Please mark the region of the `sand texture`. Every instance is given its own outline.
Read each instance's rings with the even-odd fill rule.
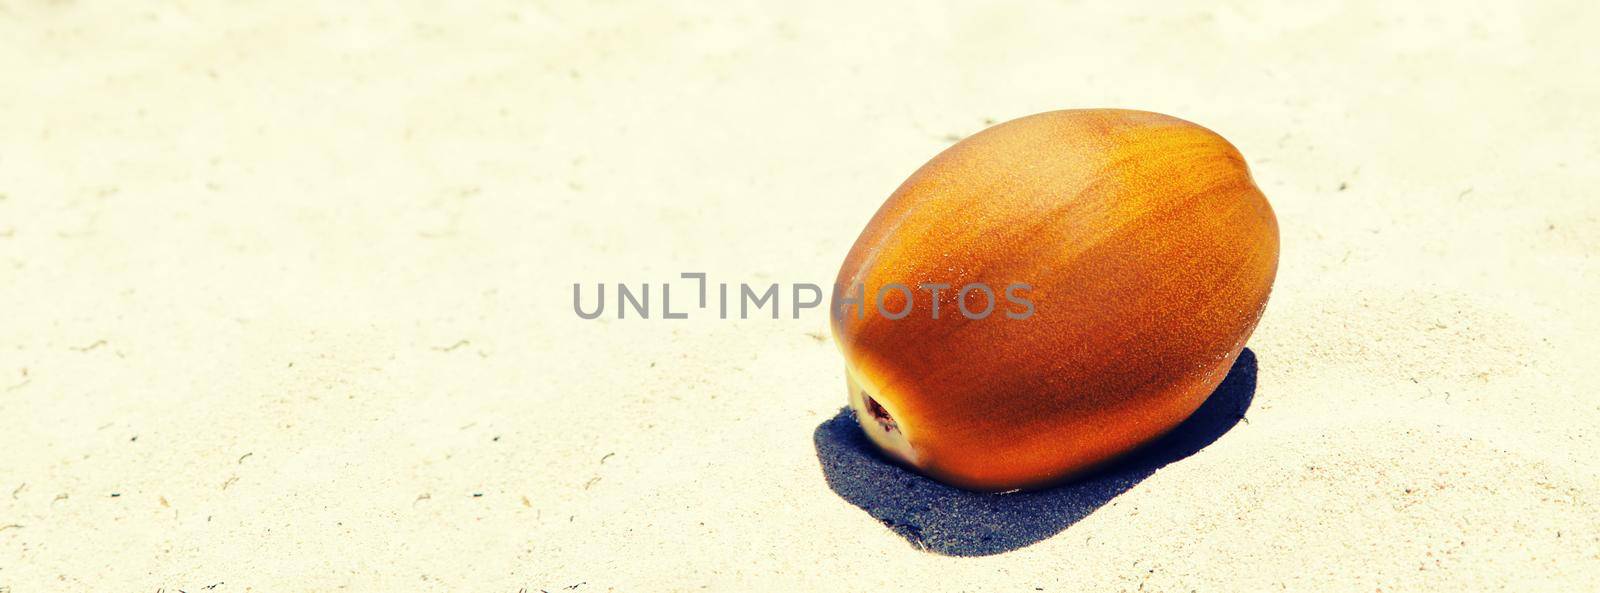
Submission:
[[[1579,591],[1600,589],[1600,264],[1600,196],[1600,9],[1593,2],[1217,3],[1187,6],[1134,3],[741,3],[653,9],[637,3],[135,3],[0,1],[0,592],[71,591],[1307,591]],[[1000,501],[942,487],[872,457],[848,423],[841,361],[820,309],[781,319],[581,319],[572,311],[572,283],[674,283],[674,308],[693,303],[692,271],[719,283],[829,283],[866,220],[904,177],[941,149],[993,122],[1053,109],[1102,105],[1167,112],[1213,128],[1239,147],[1278,214],[1284,250],[1273,297],[1246,354],[1204,409],[1164,442],[1094,479]]]

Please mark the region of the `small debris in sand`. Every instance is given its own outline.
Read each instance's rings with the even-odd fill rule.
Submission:
[[[470,345],[470,341],[463,339],[445,347],[434,347],[433,350],[444,352],[450,352],[465,346]]]
[[[69,349],[79,352],[88,352],[107,345],[107,341],[103,339],[100,339],[86,346],[80,347],[72,347]]]

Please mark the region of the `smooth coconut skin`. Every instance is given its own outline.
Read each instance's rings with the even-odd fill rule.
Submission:
[[[949,147],[911,175],[889,198],[861,233],[841,268],[833,304],[834,336],[846,359],[850,400],[863,429],[885,453],[941,481],[975,490],[1035,488],[1080,474],[1165,434],[1196,410],[1223,380],[1262,314],[1276,272],[1279,244],[1277,220],[1238,151],[1224,138],[1194,123],[1151,112],[1099,109],[1046,112],[996,125]],[[972,282],[986,283],[998,297],[993,314],[971,321],[957,310],[957,289]],[[879,288],[895,282],[913,288],[911,314],[890,320],[876,309]],[[1011,283],[1028,283],[1035,312],[1025,320],[1006,317],[1026,310],[1006,300],[1003,291]],[[897,313],[907,306],[904,292],[885,291],[883,310]],[[933,299],[921,283],[950,284],[939,293],[939,319],[932,318]],[[864,285],[866,307],[842,306],[841,297],[857,296]],[[972,292],[968,309],[981,312],[988,299]]]

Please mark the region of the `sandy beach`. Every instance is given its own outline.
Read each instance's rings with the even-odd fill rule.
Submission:
[[[1098,4],[1011,2],[972,5],[751,2],[670,9],[628,4],[87,3],[0,2],[0,591],[578,591],[1579,591],[1600,589],[1600,313],[1600,115],[1600,7],[1580,2]],[[1267,313],[1220,390],[1170,438],[1088,481],[1002,499],[947,488],[874,457],[845,414],[844,369],[823,309],[731,320],[697,308],[687,319],[583,319],[573,311],[573,284],[672,284],[674,306],[694,304],[693,271],[716,283],[830,284],[868,218],[907,175],[947,146],[992,124],[1041,111],[1115,106],[1173,114],[1216,130],[1239,148],[1279,218],[1283,252]]]

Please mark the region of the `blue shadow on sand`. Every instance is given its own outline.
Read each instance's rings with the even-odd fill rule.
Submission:
[[[848,407],[816,428],[813,439],[827,484],[846,501],[862,509],[917,548],[948,556],[982,556],[999,554],[1034,544],[1061,532],[1170,463],[1177,462],[1208,446],[1240,421],[1251,404],[1256,386],[1257,363],[1253,352],[1245,348],[1217,390],[1189,418],[1170,433],[1094,474],[1040,491],[1006,494],[979,493],[947,486],[906,469],[882,457],[864,437]]]

